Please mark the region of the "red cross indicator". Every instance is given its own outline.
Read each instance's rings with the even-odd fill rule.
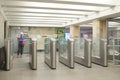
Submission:
[[[54,44],[55,44],[55,41],[51,42]]]
[[[88,43],[91,44],[91,42]]]
[[[105,45],[107,45],[107,42],[104,42]]]
[[[73,44],[73,41],[71,41],[71,44]]]

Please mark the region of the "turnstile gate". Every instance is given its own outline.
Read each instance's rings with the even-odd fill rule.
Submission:
[[[45,62],[50,68],[55,69],[56,69],[56,40],[54,39],[46,38],[44,43],[45,45]]]
[[[74,68],[74,40],[73,39],[69,39],[67,40],[63,39],[59,41],[59,61],[65,65],[71,68]]]
[[[100,65],[106,67],[108,66],[107,55],[107,40],[105,39],[93,39],[93,47],[92,48],[93,50],[92,54],[93,52],[92,57],[92,62]]]
[[[37,41],[32,40],[30,46],[30,57],[29,55],[30,59],[30,65],[31,69],[36,70],[37,68]]]
[[[75,42],[74,47],[75,45],[74,50],[75,56],[74,60],[75,62],[85,66],[87,67],[91,67],[91,64],[92,60],[91,62],[92,55],[91,57],[92,51],[92,45],[90,44],[92,44],[90,39],[75,39],[74,44]]]
[[[13,45],[10,39],[5,39],[5,44],[4,42],[5,46],[5,60],[6,58],[5,63],[5,68],[7,71],[11,70],[13,63],[12,64],[13,60],[13,53],[14,53],[13,49]],[[30,46],[30,65],[31,69],[36,70],[37,68],[37,42],[35,41],[31,41]]]

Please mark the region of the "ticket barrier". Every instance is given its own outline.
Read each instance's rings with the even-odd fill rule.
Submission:
[[[30,66],[32,70],[37,70],[37,41],[33,40],[31,40],[30,49],[30,55],[29,53],[30,61]]]
[[[63,39],[59,41],[59,62],[60,62],[67,66],[71,68],[71,69],[74,68],[74,40],[73,39],[69,39],[67,40]]]
[[[92,57],[92,62],[100,65],[106,67],[108,66],[108,62],[107,59],[108,61],[107,56],[108,56],[107,53],[107,40],[105,39],[96,40],[96,42],[93,38],[93,48],[92,46],[93,50],[92,54],[93,52]]]
[[[45,58],[44,59],[46,60],[44,60],[47,65],[52,69],[56,69],[56,40],[54,39],[46,38],[44,43],[45,47]]]
[[[92,58],[91,53],[92,55],[92,43],[90,39],[75,39],[74,43],[75,41],[74,46],[75,46],[74,49],[75,56],[74,60],[77,64],[78,63],[82,65],[90,68],[91,66],[92,59],[90,58]]]

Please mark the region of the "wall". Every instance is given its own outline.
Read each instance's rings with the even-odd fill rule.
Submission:
[[[30,37],[33,38],[37,38],[39,34],[40,35],[45,36],[47,35],[51,35],[55,34],[55,28],[50,28],[44,27],[46,28],[30,28],[28,32]],[[37,45],[37,49],[44,49],[44,41],[45,37],[41,37],[43,38],[39,39],[37,43],[39,43]]]
[[[14,33],[13,29],[14,30],[20,30],[16,32],[18,32],[18,33],[22,31],[25,32],[27,32],[28,33],[30,38],[37,38],[38,36],[39,35],[44,36],[51,35],[55,34],[55,30],[56,28],[42,27],[37,28],[39,27],[11,27],[12,32]],[[43,50],[44,48],[44,39],[47,37],[43,37],[37,41],[37,49],[39,50]]]
[[[4,47],[4,19],[2,15],[1,14],[0,12],[0,49],[3,45]]]

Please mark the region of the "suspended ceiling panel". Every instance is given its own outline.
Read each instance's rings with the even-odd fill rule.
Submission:
[[[69,26],[75,24],[80,24],[83,22],[90,21],[97,18],[106,17],[106,14],[107,16],[109,10],[113,9],[113,10],[119,9],[120,2],[120,0],[1,0],[1,11],[4,15],[6,19],[9,23],[10,26],[36,26],[41,27],[39,26],[59,27],[64,27]],[[120,11],[118,10],[117,14],[118,13],[120,12]]]

